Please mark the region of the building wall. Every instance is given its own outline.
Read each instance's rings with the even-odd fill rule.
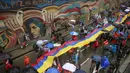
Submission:
[[[96,13],[98,13],[106,9],[112,8],[118,8],[118,6],[121,1],[121,0],[117,2],[114,0],[75,0],[36,0],[1,0],[0,3],[0,14],[1,18],[4,17],[4,18],[0,20],[5,23],[0,23],[0,27],[4,25],[6,27],[4,30],[0,30],[0,35],[2,35],[4,34],[6,39],[9,41],[5,41],[6,43],[4,47],[7,48],[11,48],[12,46],[16,46],[17,41],[20,40],[19,42],[19,45],[22,41],[21,40],[23,38],[23,34],[28,34],[29,39],[34,39],[39,38],[45,36],[51,37],[51,33],[56,30],[67,25],[68,25],[69,20],[73,19],[82,21],[85,24],[89,24],[90,15],[92,15]],[[2,40],[5,39],[0,36],[0,40]],[[9,35],[7,32],[7,31],[10,33]],[[90,14],[90,10],[92,11]],[[2,43],[4,43],[3,41]]]

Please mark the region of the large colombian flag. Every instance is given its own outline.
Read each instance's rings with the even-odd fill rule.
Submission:
[[[96,29],[91,33],[84,38],[84,39],[76,41],[70,41],[66,42],[62,45],[59,47],[54,49],[50,52],[41,56],[41,57],[37,59],[37,61],[35,65],[33,63],[33,67],[40,73],[44,73],[45,71],[46,70],[50,67],[52,66],[54,58],[59,56],[65,53],[71,49],[74,48],[79,47],[80,48],[86,45],[86,44],[90,44],[88,43],[95,41],[97,37],[103,33],[106,33],[101,30],[105,30],[110,31],[115,27],[111,25],[108,26],[102,28]]]

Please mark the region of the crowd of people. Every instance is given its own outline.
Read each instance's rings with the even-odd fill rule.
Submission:
[[[106,10],[91,17],[91,19],[94,22],[89,25],[85,25],[81,22],[78,22],[81,24],[78,32],[74,31],[70,32],[71,37],[72,36],[70,40],[73,41],[77,41],[79,38],[79,36],[83,36],[84,37],[89,34],[95,29],[103,28],[107,26],[112,25],[116,27],[111,31],[103,30],[101,31],[107,32],[100,35],[102,36],[97,38],[96,41],[89,43],[91,44],[87,44],[84,46],[89,46],[94,49],[94,53],[97,49],[98,48],[102,49],[102,55],[93,55],[91,56],[92,62],[90,69],[90,72],[93,73],[93,72],[97,73],[101,70],[105,71],[106,69],[107,71],[107,73],[113,73],[113,72],[115,68],[117,72],[118,67],[120,66],[120,62],[122,58],[128,55],[130,51],[130,46],[126,44],[128,43],[130,38],[129,25],[125,24],[126,23],[120,24],[115,23],[118,18],[119,18],[116,14],[118,11],[122,17],[129,13],[130,13],[130,4],[127,2],[120,4],[120,9],[116,11],[110,10]],[[72,49],[67,52],[68,55],[70,59],[65,61],[67,62],[62,65],[61,66],[59,58],[55,58],[54,61],[54,65],[53,63],[52,67],[48,68],[45,73],[87,73],[83,70],[81,70],[80,63],[79,64],[80,55],[80,51],[81,50],[72,48]],[[7,58],[4,60],[6,72],[9,73],[38,73],[37,70],[32,67],[31,68],[30,58],[27,56],[24,57],[24,63],[26,67],[26,68],[22,70],[18,67],[17,66],[13,66],[13,62],[11,58],[7,55]],[[53,48],[61,46],[62,43],[55,43],[51,42],[48,40],[38,40],[33,46],[33,47],[37,54],[42,51],[42,55],[43,53],[45,54],[49,53]],[[75,29],[75,25],[72,24],[76,24],[76,21],[71,21],[74,23],[69,25],[71,25],[73,30]],[[53,41],[58,37],[56,37],[54,36]],[[1,52],[0,52],[1,55],[3,53]]]

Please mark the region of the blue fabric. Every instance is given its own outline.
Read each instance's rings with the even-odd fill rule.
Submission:
[[[107,56],[103,57],[101,62],[101,66],[103,69],[107,68],[110,64],[110,63],[107,57],[105,57]]]
[[[97,63],[101,61],[101,56],[95,55],[93,57],[92,55],[92,60],[93,60]]]
[[[69,33],[71,34],[69,35],[78,35],[78,32],[73,31]]]
[[[48,48],[54,48],[54,44],[52,43],[47,43],[45,46]]]
[[[48,73],[61,73],[55,68],[50,68],[45,72]]]
[[[116,45],[110,45],[111,49],[113,53],[116,53],[117,47]]]

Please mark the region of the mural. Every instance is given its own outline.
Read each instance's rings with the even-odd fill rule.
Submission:
[[[27,20],[26,20],[24,24],[25,24],[26,32],[28,34],[29,34],[31,39],[36,38],[42,37],[45,36],[46,30],[45,24],[43,24],[42,19],[36,18],[31,18]],[[31,37],[31,35],[32,35],[32,36]]]
[[[11,31],[6,28],[4,23],[1,19],[0,22],[0,50],[7,48],[13,47],[16,43],[17,42],[16,39],[16,34],[15,33]]]
[[[60,32],[62,34],[68,30],[70,20],[77,20],[76,25],[79,25],[79,22],[81,22],[85,24],[85,25],[90,24],[90,17],[94,15],[107,9],[117,8],[118,4],[122,1],[121,0],[117,3],[114,2],[116,1],[110,0],[61,0],[63,1],[59,0],[1,0],[0,3],[0,21],[1,19],[0,26],[0,44],[2,48],[8,48],[16,45],[17,41],[20,45],[21,43],[20,39],[23,38],[20,36],[26,35],[30,35],[28,36],[31,40],[46,36],[50,38],[52,37],[52,33],[54,32],[59,33],[59,31],[64,30],[62,33]],[[13,44],[13,45],[11,44],[12,42]]]

